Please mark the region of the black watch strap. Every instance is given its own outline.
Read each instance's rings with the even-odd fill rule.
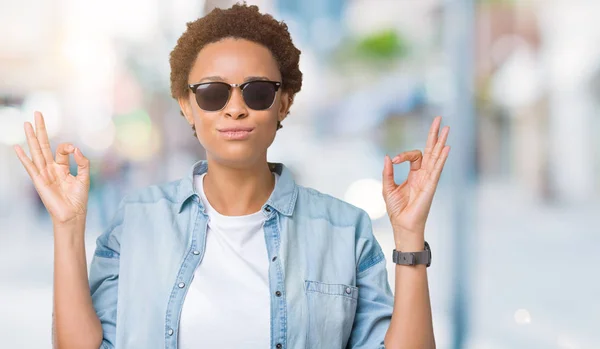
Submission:
[[[392,259],[395,264],[404,265],[409,265],[411,266],[425,264],[428,268],[431,264],[431,250],[429,244],[425,242],[424,250],[417,252],[402,252],[395,249],[393,251]]]

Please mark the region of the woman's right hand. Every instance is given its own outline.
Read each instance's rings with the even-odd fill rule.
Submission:
[[[18,157],[30,176],[34,185],[54,224],[61,225],[76,222],[85,223],[90,182],[89,160],[82,154],[80,150],[69,143],[62,143],[58,145],[55,159],[52,153],[43,117],[40,112],[34,112],[36,129],[34,133],[33,126],[27,121],[24,126],[29,148],[33,161],[28,157],[19,145],[13,146]],[[71,175],[69,169],[69,157],[72,152],[78,167],[77,176]]]

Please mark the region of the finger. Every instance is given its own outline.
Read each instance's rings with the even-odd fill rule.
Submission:
[[[394,179],[393,165],[391,160],[387,154],[384,159],[384,167],[383,171],[382,176],[383,191],[384,193],[392,191],[396,186]]]
[[[392,161],[395,164],[399,164],[406,161],[410,161],[410,170],[412,171],[421,169],[422,162],[423,156],[421,150],[414,150],[410,151],[404,152],[395,157]]]
[[[423,191],[423,195],[417,195],[417,205],[424,207],[430,207],[434,197],[445,162],[448,156],[450,150],[450,146],[445,146],[442,152],[439,160],[436,164],[434,169],[427,178]]]
[[[30,122],[25,122],[24,126],[27,139],[27,141],[33,162],[36,166],[39,172],[43,171],[46,167],[46,163],[44,158],[37,138],[34,132],[33,127]]]
[[[429,177],[429,186],[432,191],[435,191],[436,189],[442,172],[450,151],[450,146],[445,146],[442,151],[439,159],[436,163],[432,172]]]
[[[27,172],[32,179],[33,180],[39,176],[39,174],[38,170],[36,166],[30,158],[26,155],[24,151],[19,145],[14,145],[14,149],[19,159],[25,168]]]
[[[427,163],[425,163],[425,167],[427,171],[433,171],[435,165],[440,157],[442,150],[444,147],[447,140],[450,128],[449,126],[445,126],[442,130],[439,138],[433,150]]]
[[[79,180],[84,181],[90,180],[89,179],[89,159],[88,159],[82,154],[80,149],[79,148],[75,148],[74,155],[75,160],[78,166],[77,176],[76,176]]]
[[[59,165],[59,169],[57,169],[57,175],[62,178],[66,176],[70,175],[70,160],[69,158],[71,153],[74,153],[75,148],[72,144],[68,143],[62,143],[58,145],[56,152],[56,158],[55,162]]]
[[[441,123],[441,116],[437,116],[433,121],[430,127],[423,158],[424,158],[423,163],[426,164],[428,163],[428,160],[438,139],[439,128]]]
[[[50,164],[54,161],[52,152],[48,136],[44,119],[41,113],[37,111],[33,114],[35,115],[36,130],[36,134],[43,156],[45,160],[46,164]]]
[[[69,158],[70,154],[74,152],[75,148],[72,144],[68,143],[62,143],[58,145],[56,152],[56,163],[60,165],[67,166],[68,168],[69,164]]]

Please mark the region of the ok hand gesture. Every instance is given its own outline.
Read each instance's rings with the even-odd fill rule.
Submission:
[[[58,145],[54,159],[48,137],[43,116],[40,112],[35,112],[36,132],[30,122],[26,122],[24,126],[28,144],[32,159],[28,157],[20,146],[16,145],[14,147],[16,153],[31,178],[34,185],[54,224],[66,224],[77,221],[85,222],[90,181],[89,160],[82,154],[80,150],[69,143],[62,143]],[[77,176],[71,175],[69,169],[69,157],[72,152],[74,154],[74,158],[78,166]]]

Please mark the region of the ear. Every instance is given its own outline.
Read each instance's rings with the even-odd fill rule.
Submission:
[[[181,110],[181,112],[187,121],[191,126],[194,126],[194,121],[192,109],[188,98],[184,97],[179,97],[178,100],[179,105]]]
[[[289,114],[289,110],[291,106],[293,103],[293,99],[288,92],[282,92],[281,96],[281,100],[280,107],[278,113],[278,119],[280,122],[284,120],[287,116]]]

